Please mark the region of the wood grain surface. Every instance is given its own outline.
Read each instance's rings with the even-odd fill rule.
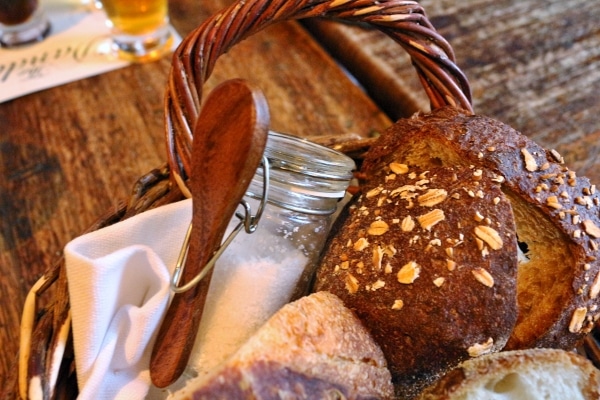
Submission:
[[[136,65],[40,92],[0,104],[0,296],[2,303],[0,310],[0,385],[9,374],[17,353],[21,310],[27,291],[48,266],[59,257],[65,244],[83,231],[108,209],[127,197],[136,179],[167,160],[163,130],[163,95],[171,60],[166,58],[154,63]],[[220,59],[205,88],[209,89],[226,79],[241,77],[254,82],[263,90],[270,105],[272,129],[306,137],[352,132],[364,135],[384,129],[391,121],[346,75],[298,23],[290,22],[277,25],[245,41]],[[197,2],[190,0],[175,0],[170,3],[172,23],[183,36],[197,26],[207,17],[226,5],[226,1]]]
[[[585,0],[486,0],[468,1],[446,0],[422,0],[421,2],[433,24],[454,48],[458,65],[466,74],[471,84],[475,112],[499,119],[534,139],[544,147],[557,149],[577,172],[600,184],[600,72],[600,2]],[[359,78],[370,94],[394,120],[404,115],[405,110],[415,111],[428,109],[428,101],[415,78],[409,59],[393,41],[380,32],[360,26],[311,20],[307,25],[318,39]]]

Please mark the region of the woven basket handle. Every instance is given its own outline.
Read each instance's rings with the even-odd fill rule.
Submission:
[[[387,34],[408,52],[433,109],[450,105],[472,111],[469,83],[460,69],[456,66],[453,50],[447,41],[437,32],[428,19],[422,6],[415,1],[391,0],[238,0],[226,9],[208,19],[184,39],[174,54],[165,101],[166,130],[169,161],[172,175],[180,186],[184,186],[191,169],[192,131],[198,117],[201,102],[203,85],[210,75],[219,56],[225,53],[237,43],[276,22],[314,17],[322,17],[367,23]]]

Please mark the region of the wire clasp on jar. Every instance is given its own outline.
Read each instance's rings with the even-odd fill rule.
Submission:
[[[244,210],[244,214],[236,211],[235,215],[240,221],[215,252],[210,259],[197,275],[186,284],[179,286],[179,282],[187,257],[192,227],[191,222],[187,230],[182,247],[177,260],[176,266],[172,275],[170,285],[171,290],[175,293],[182,293],[187,291],[199,283],[208,273],[212,269],[219,258],[229,245],[243,228],[247,234],[251,234],[256,231],[267,201],[269,189],[269,162],[266,156],[263,156],[261,164],[263,171],[263,182],[262,197],[256,214],[252,215],[251,206],[243,198],[240,203]]]

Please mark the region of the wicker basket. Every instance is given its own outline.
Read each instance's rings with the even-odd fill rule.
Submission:
[[[210,18],[183,40],[174,55],[165,97],[165,127],[168,152],[168,163],[138,179],[130,198],[115,209],[104,214],[88,231],[95,230],[115,223],[152,208],[183,199],[189,191],[186,184],[191,168],[192,131],[198,117],[204,83],[210,75],[217,59],[237,43],[270,25],[280,21],[316,17],[332,18],[369,24],[391,37],[410,55],[416,71],[433,109],[450,105],[472,112],[469,82],[456,64],[451,46],[438,34],[417,2],[397,0],[240,0],[226,9]],[[64,259],[51,266],[30,291],[25,304],[21,327],[21,344],[17,379],[9,382],[6,389],[12,398],[27,397],[27,389],[32,382],[39,382],[45,398],[75,398],[78,394],[70,330],[70,312]],[[336,143],[349,153],[368,145],[368,141]],[[45,309],[37,309],[36,299],[44,294],[52,297]]]

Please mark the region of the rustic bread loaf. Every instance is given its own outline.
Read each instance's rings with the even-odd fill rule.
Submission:
[[[340,299],[329,293],[322,292],[309,295],[285,306],[272,317],[229,359],[212,375],[190,381],[186,387],[175,394],[174,399],[223,399],[242,398],[263,399],[286,398],[359,399],[390,398],[394,395],[391,377],[381,350],[355,315],[344,306]]]
[[[434,165],[475,166],[498,176],[503,191],[511,202],[515,217],[518,239],[524,254],[519,265],[518,280],[518,298],[519,310],[517,324],[506,346],[506,350],[536,347],[573,348],[592,328],[599,315],[600,265],[598,248],[600,243],[599,195],[587,178],[579,177],[565,165],[561,156],[554,150],[546,151],[534,142],[505,124],[483,116],[469,115],[450,107],[402,121],[392,126],[370,150],[364,162],[362,171],[368,176],[367,182],[382,179],[391,161],[426,168]]]
[[[533,349],[500,352],[465,361],[457,368],[451,371],[420,395],[418,400],[566,400],[596,400],[600,398],[600,372],[586,359],[576,354],[562,350],[537,348]]]
[[[510,205],[501,190],[495,175],[481,169],[468,167],[429,167],[425,169],[407,166],[389,159],[363,187],[363,191],[339,218],[328,243],[316,275],[314,289],[334,292],[363,321],[383,350],[400,397],[412,398],[444,372],[464,359],[503,348],[516,322],[516,295],[517,247],[514,220]]]

